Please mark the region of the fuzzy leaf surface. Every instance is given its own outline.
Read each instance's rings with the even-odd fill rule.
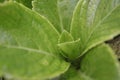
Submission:
[[[55,77],[66,71],[69,66],[69,64],[61,59],[60,57],[59,59],[59,55],[58,51],[57,46],[59,35],[59,34],[50,22],[46,19],[35,12],[18,3],[14,2],[7,2],[3,4],[0,4],[0,76],[13,77],[16,79],[28,80],[41,80]]]
[[[120,1],[118,0],[108,0],[110,1],[104,0],[80,0],[78,3],[74,12],[74,14],[71,27],[71,31],[70,31],[72,35],[74,38],[75,39],[81,38],[79,39],[81,39],[81,43],[80,47],[81,51],[80,50],[80,55],[86,52],[93,47],[107,40],[111,39],[115,36],[119,34],[120,34],[120,14],[119,16],[120,12]]]
[[[58,31],[61,32],[64,30],[62,29],[67,29],[65,30],[69,31],[72,17],[73,13],[73,11],[78,1],[79,0],[34,0],[33,3],[33,10],[37,11],[39,13],[48,18]]]

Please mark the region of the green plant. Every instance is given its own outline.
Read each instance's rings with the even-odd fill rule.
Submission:
[[[11,1],[5,1],[4,3],[0,3],[0,76],[4,76],[9,79],[13,79],[18,80],[16,79],[27,80],[47,80],[52,79],[59,76],[59,80],[120,80],[120,70],[119,64],[113,52],[109,46],[104,43],[106,41],[112,38],[120,33],[120,0],[62,0],[33,0],[32,5],[33,7],[31,11],[31,5],[29,2],[22,0],[18,0],[14,1],[10,0]],[[25,1],[27,7],[23,6]]]

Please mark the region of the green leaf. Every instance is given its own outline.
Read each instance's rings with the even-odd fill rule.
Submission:
[[[61,17],[63,26],[65,30],[70,31],[70,27],[73,14],[74,9],[76,5],[79,0],[58,0],[58,3],[59,13]]]
[[[32,9],[32,1],[34,0],[13,0],[11,1],[16,1],[23,4],[27,7],[31,9]]]
[[[86,52],[93,47],[107,40],[111,39],[115,36],[119,34],[120,34],[120,14],[119,16],[120,12],[120,1],[118,0],[108,0],[110,1],[104,0],[80,0],[77,5],[75,9],[73,18],[71,27],[71,31],[70,31],[72,35],[74,38],[75,39],[76,39],[80,38],[81,39],[81,43],[80,47],[81,51],[80,50],[80,55]]]
[[[59,47],[62,52],[62,55],[67,58],[71,60],[72,60],[76,59],[79,55],[80,50],[79,47],[80,43],[80,39],[77,39],[79,40],[68,42],[58,44]]]
[[[63,28],[67,30],[68,32],[70,27],[71,22],[72,14],[73,16],[73,11],[75,6],[78,1],[79,0],[34,0],[33,3],[33,10],[34,10],[48,18],[59,32],[62,32]]]
[[[51,20],[51,22],[59,32],[62,32],[63,28],[60,18],[59,12],[58,9],[57,0],[34,0],[33,3],[33,10],[36,11],[47,18],[47,20],[48,18],[50,22]]]
[[[113,55],[113,51],[109,48],[110,47],[104,44],[102,44],[94,48],[89,51],[88,52],[88,53],[83,56],[80,63],[80,67],[79,71],[77,68],[77,70],[73,67],[70,68],[67,72],[62,75],[62,79],[60,80],[119,80],[120,78],[120,71],[119,67],[120,67],[118,62],[114,54]]]
[[[65,62],[61,59],[60,59],[57,57],[52,56],[48,54],[43,53],[39,51],[34,51],[36,50],[22,48],[16,47],[11,47],[7,46],[3,47],[0,46],[0,76],[3,76],[8,79],[15,80],[19,80],[17,79],[24,80],[39,80],[50,79],[55,77],[58,76],[63,73],[67,70],[69,66],[68,66],[69,64]]]
[[[42,80],[48,78],[52,78],[57,76],[66,71],[69,66],[69,64],[58,57],[59,55],[58,51],[57,46],[59,35],[59,34],[50,22],[46,19],[35,12],[30,10],[22,5],[15,2],[6,2],[8,3],[0,4],[0,76],[4,75],[5,76],[10,77],[14,77],[18,79],[27,80],[38,80],[38,79]]]
[[[0,21],[0,26],[1,40],[0,38],[1,45],[8,44],[9,46],[9,41],[12,41],[9,39],[13,39],[15,41],[13,41],[15,45],[18,44],[20,46],[29,48],[38,49],[51,53],[58,54],[57,52],[58,52],[56,47],[58,42],[59,34],[55,29],[51,23],[46,19],[35,12],[32,11],[26,8],[22,5],[18,3],[10,2],[6,2],[8,3],[2,4],[0,6],[0,16],[1,14]],[[12,12],[11,13],[11,14],[8,13]],[[4,34],[5,36],[5,37],[3,36]],[[19,10],[20,8],[20,12]]]
[[[115,55],[114,54],[114,53],[109,46],[105,45],[106,44],[102,44],[98,46],[87,52],[83,57],[80,64],[80,71],[87,76],[94,80],[119,80],[120,78],[120,67]]]

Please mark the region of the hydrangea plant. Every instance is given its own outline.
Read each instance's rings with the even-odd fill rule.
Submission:
[[[116,35],[120,34],[120,0],[32,0],[12,0],[6,1],[0,0],[0,58],[0,77],[4,76],[6,79],[19,80],[52,80],[57,78],[57,80],[120,80],[120,67],[113,50],[106,44],[104,42],[111,39]]]

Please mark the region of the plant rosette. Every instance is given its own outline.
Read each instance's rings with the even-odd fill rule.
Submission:
[[[59,77],[59,80],[120,80],[120,67],[116,57],[112,49],[106,44],[104,42],[111,39],[119,34],[120,34],[120,0],[62,0],[7,0],[9,1],[0,0],[0,58],[0,76],[4,76],[6,79],[17,80],[51,80],[54,78]]]

